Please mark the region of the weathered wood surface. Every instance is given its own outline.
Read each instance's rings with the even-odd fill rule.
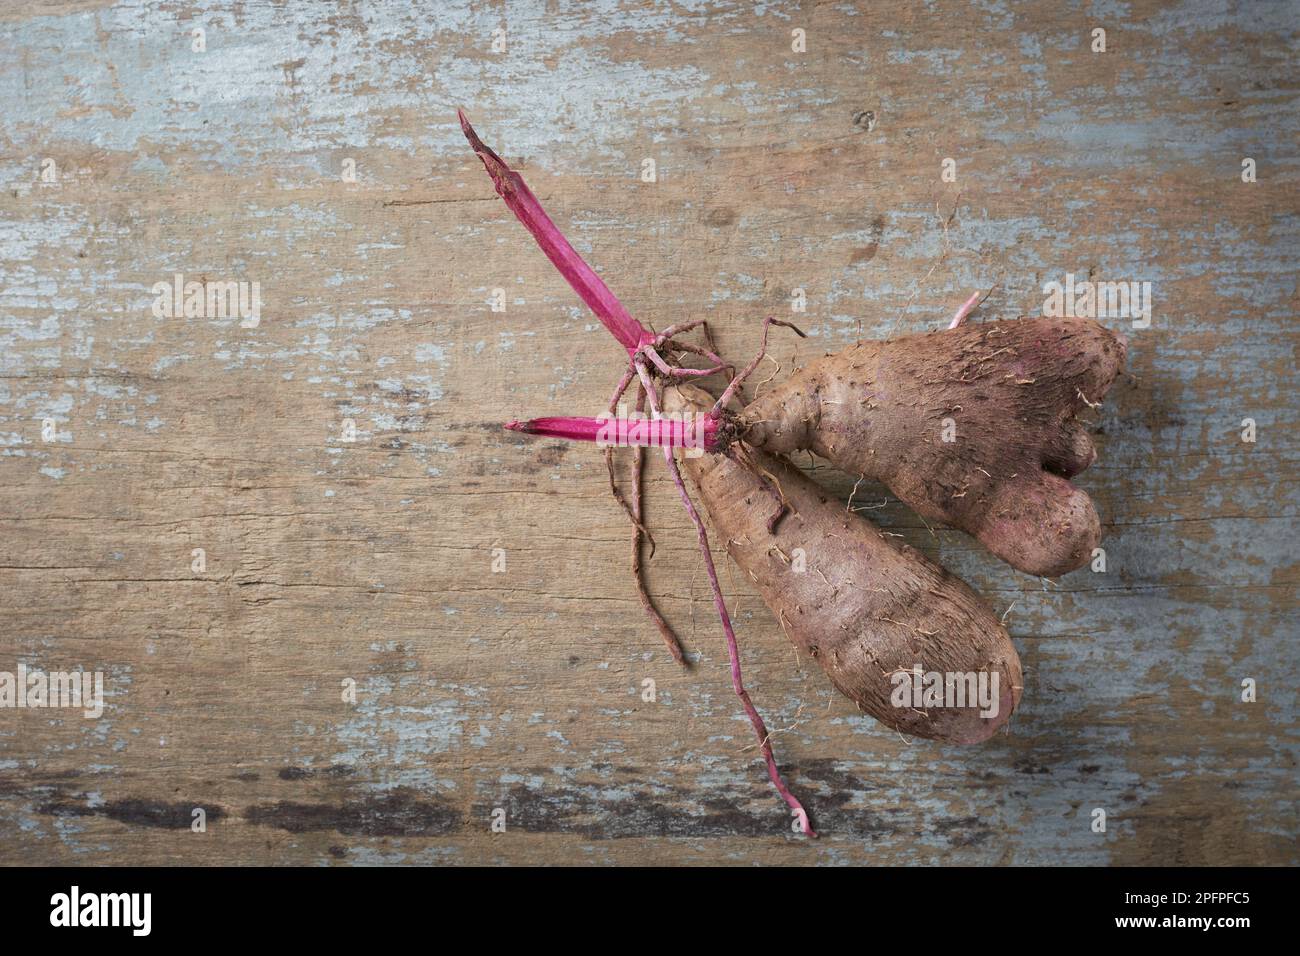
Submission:
[[[69,3],[9,4],[0,15],[0,277],[1,667],[103,670],[108,701],[99,720],[64,710],[0,710],[0,862],[167,863],[1297,863],[1296,461],[1297,85],[1295,4],[805,4],[796,6],[591,4]],[[790,833],[733,696],[693,539],[660,466],[652,462],[649,506],[659,542],[650,580],[700,661],[679,672],[642,616],[627,574],[628,531],[595,452],[500,431],[507,417],[599,411],[618,373],[619,352],[500,203],[454,124],[458,105],[513,163],[636,316],[655,325],[706,316],[731,357],[751,356],[764,314],[789,314],[791,289],[806,289],[808,342],[777,341],[784,366],[864,336],[935,328],[971,290],[998,284],[981,317],[1038,313],[1043,283],[1068,273],[1154,282],[1152,328],[1130,331],[1130,369],[1098,416],[1101,461],[1081,478],[1108,525],[1108,570],[1044,582],[1013,572],[954,531],[928,531],[878,487],[858,489],[874,518],[958,572],[1008,616],[1029,684],[1010,733],[972,750],[903,740],[855,712],[789,644],[743,580],[730,580],[752,694],[778,733],[778,756],[824,834],[812,844]],[[264,312],[256,329],[227,318],[155,318],[151,288],[175,275],[260,283]],[[1089,50],[1091,28],[1107,29],[1107,53]],[[1240,702],[1242,678],[1258,681],[1258,703]],[[492,288],[508,290],[506,313],[489,311]],[[206,808],[207,832],[190,831],[192,808]],[[1257,161],[1258,183],[1242,183],[1242,158]],[[492,548],[505,549],[506,573],[491,574]],[[1240,440],[1243,418],[1257,421],[1258,442]],[[957,182],[940,181],[943,158],[956,159]],[[656,160],[658,182],[639,180],[644,158]],[[507,810],[506,833],[489,832],[496,807]],[[1095,807],[1108,811],[1107,832],[1090,830]],[[851,483],[819,470],[842,498]]]

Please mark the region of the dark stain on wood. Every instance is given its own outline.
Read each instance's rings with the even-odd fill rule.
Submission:
[[[390,794],[349,801],[337,805],[283,801],[250,807],[243,812],[243,819],[255,826],[271,827],[294,833],[317,831],[336,831],[341,834],[374,837],[406,837],[442,835],[458,829],[461,824],[460,814],[444,800],[401,788]]]

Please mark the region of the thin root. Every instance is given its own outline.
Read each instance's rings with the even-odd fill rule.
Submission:
[[[758,353],[748,366],[737,376],[730,383],[709,414],[711,418],[716,419],[720,417],[728,402],[762,360],[766,352],[768,333],[772,325],[779,325],[790,329],[803,339],[807,334],[791,323],[768,316],[764,322],[762,342]]]
[[[666,464],[684,506],[697,532],[698,542],[713,595],[715,607],[720,619],[726,639],[734,692],[740,699],[751,724],[759,740],[770,780],[797,818],[801,831],[812,838],[816,836],[806,811],[800,802],[790,791],[778,769],[765,725],[743,685],[737,641],[721,590],[713,560],[705,527],[687,491],[672,449],[663,448]],[[643,362],[636,362],[637,368],[654,414],[659,414],[659,400],[648,370]]]
[[[643,492],[642,475],[644,459],[644,448],[636,447],[632,473],[632,508],[630,512],[635,526],[632,539],[632,570],[639,598],[643,608],[660,633],[669,652],[679,664],[689,667],[680,640],[655,606],[648,591],[644,578],[641,559],[641,545],[643,532],[649,537],[641,521],[643,505]],[[643,389],[639,389],[637,405],[639,411],[644,410],[645,394]],[[653,539],[651,555],[653,557]]]

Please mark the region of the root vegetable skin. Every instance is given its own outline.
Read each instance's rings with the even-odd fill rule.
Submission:
[[[818,661],[836,688],[883,724],[906,734],[952,743],[975,743],[986,739],[1007,722],[1019,698],[1023,682],[1019,659],[1006,631],[987,605],[964,583],[914,549],[887,539],[873,524],[827,496],[819,486],[781,458],[745,449],[761,468],[775,477],[790,510],[771,535],[766,527],[772,501],[757,475],[732,457],[714,454],[681,459],[681,468],[695,484],[710,521],[736,565],[753,581],[790,640]],[[997,675],[998,707],[994,717],[981,717],[979,707],[895,707],[891,702],[895,673],[911,671],[918,663],[924,671]],[[667,409],[708,408],[713,399],[701,391],[683,386],[668,393]],[[807,566],[801,573],[791,566],[797,549],[801,549]]]
[[[1092,320],[1028,319],[958,326],[941,332],[859,344],[811,363],[746,407],[735,422],[736,432],[747,444],[778,454],[810,450],[850,474],[879,480],[919,515],[968,531],[997,556],[1024,572],[1052,577],[1085,565],[1101,538],[1099,518],[1089,497],[1066,480],[1086,468],[1096,458],[1092,442],[1077,413],[1100,402],[1125,361],[1126,341]]]

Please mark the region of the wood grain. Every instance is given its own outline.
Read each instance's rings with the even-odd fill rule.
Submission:
[[[1290,4],[814,4],[461,4],[259,3],[16,3],[0,15],[0,489],[0,667],[102,670],[108,698],[98,720],[67,710],[0,709],[0,863],[592,863],[1295,864],[1297,860],[1296,280],[1300,242],[1296,30]],[[1130,331],[1130,368],[1098,415],[1099,462],[1081,478],[1107,524],[1107,569],[1045,582],[1013,572],[957,532],[926,528],[877,486],[857,490],[871,517],[964,576],[1007,620],[1027,671],[1024,703],[1006,735],[970,750],[899,739],[834,695],[814,662],[799,659],[745,581],[729,580],[751,693],[775,729],[778,756],[824,835],[813,844],[791,833],[734,701],[693,538],[658,462],[648,465],[653,588],[699,661],[679,671],[642,615],[627,571],[629,534],[594,450],[504,433],[505,418],[598,412],[619,372],[619,352],[498,200],[455,125],[457,105],[525,176],[568,235],[643,322],[708,318],[727,356],[752,356],[764,314],[789,315],[792,290],[805,289],[807,342],[777,341],[782,369],[863,336],[933,329],[974,289],[996,287],[979,317],[1037,314],[1045,282],[1075,275],[1154,283],[1152,327]],[[262,319],[155,317],[152,287],[175,276],[260,283]],[[846,500],[852,482],[822,467],[814,474]],[[1258,702],[1240,702],[1242,679],[1258,682]],[[1090,51],[1092,28],[1107,30],[1107,52]],[[1242,158],[1255,159],[1258,182],[1242,182]]]

